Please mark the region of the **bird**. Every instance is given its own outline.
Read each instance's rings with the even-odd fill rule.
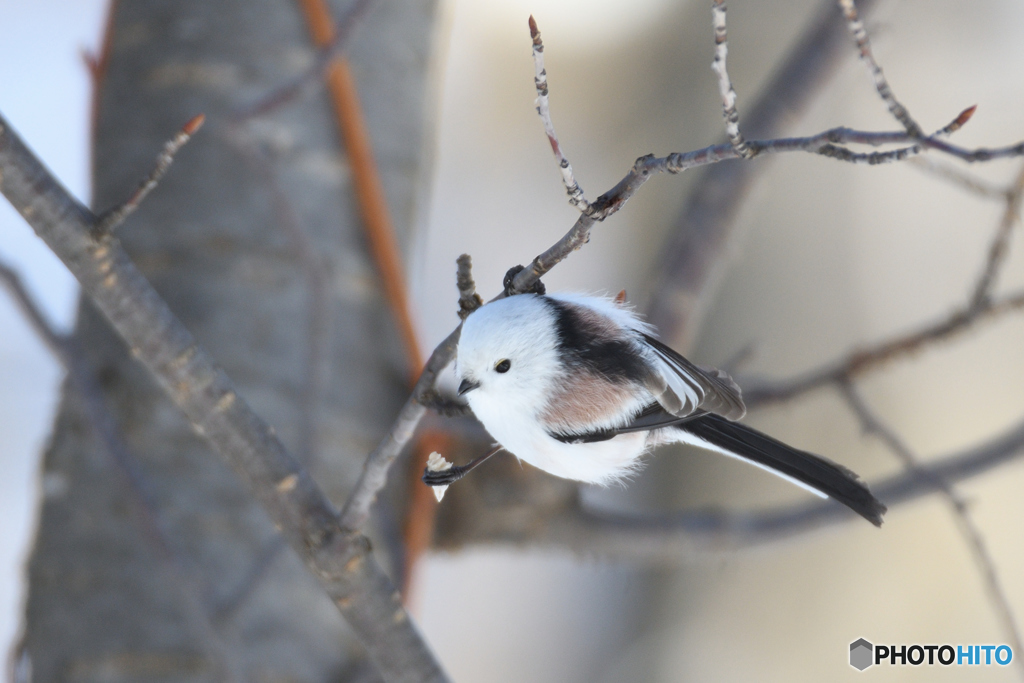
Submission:
[[[522,293],[489,302],[465,317],[456,351],[455,370],[459,395],[500,447],[464,466],[424,473],[424,481],[431,485],[448,485],[503,448],[525,462],[558,477],[602,486],[627,479],[639,470],[643,456],[660,445],[681,442],[754,464],[819,496],[833,498],[878,527],[886,510],[854,472],[826,458],[794,448],[738,422],[746,413],[740,387],[725,371],[696,365],[656,338],[654,329],[618,298],[570,293]]]

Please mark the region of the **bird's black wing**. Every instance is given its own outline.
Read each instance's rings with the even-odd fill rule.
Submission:
[[[679,417],[684,417],[698,410],[717,414],[730,420],[737,420],[743,417],[746,411],[739,386],[723,371],[711,368],[702,368],[694,364],[677,352],[650,335],[641,334],[642,343],[648,348],[654,361],[651,368],[652,373],[647,382],[648,388],[667,411]]]

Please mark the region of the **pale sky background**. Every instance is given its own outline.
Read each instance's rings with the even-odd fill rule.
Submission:
[[[0,0],[0,112],[73,194],[85,201],[89,197],[88,142],[90,84],[80,51],[96,48],[105,12],[106,0]],[[22,592],[21,577],[35,516],[38,462],[49,432],[62,372],[25,323],[5,292],[0,292],[0,508],[0,646],[4,658],[20,622]],[[64,330],[71,324],[77,286],[65,268],[5,200],[0,202],[0,259],[16,267],[53,322]]]

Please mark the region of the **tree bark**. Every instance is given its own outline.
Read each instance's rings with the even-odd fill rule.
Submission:
[[[206,113],[207,125],[119,235],[128,252],[187,327],[235,381],[241,393],[306,463],[334,502],[340,504],[404,397],[406,376],[402,350],[365,246],[329,103],[316,88],[257,120],[236,124],[234,114],[306,68],[314,54],[298,5],[257,0],[158,2],[116,3],[109,31],[109,59],[97,95],[94,165],[94,205],[101,210],[122,200],[148,171],[161,144],[195,114]],[[283,550],[265,512],[166,399],[92,305],[82,302],[75,332],[141,474],[144,504],[93,431],[79,396],[66,387],[44,464],[44,500],[30,570],[24,647],[31,658],[34,680],[262,680],[323,681],[366,670],[363,652],[326,594],[291,553]],[[424,88],[434,9],[433,0],[406,0],[372,7],[356,29],[348,50],[362,95],[400,242],[408,242],[423,170]],[[142,522],[146,508],[157,518],[164,540]]]

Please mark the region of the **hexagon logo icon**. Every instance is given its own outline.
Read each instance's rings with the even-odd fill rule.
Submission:
[[[862,637],[850,644],[850,649],[849,662],[851,666],[862,672],[873,664],[873,644]]]

